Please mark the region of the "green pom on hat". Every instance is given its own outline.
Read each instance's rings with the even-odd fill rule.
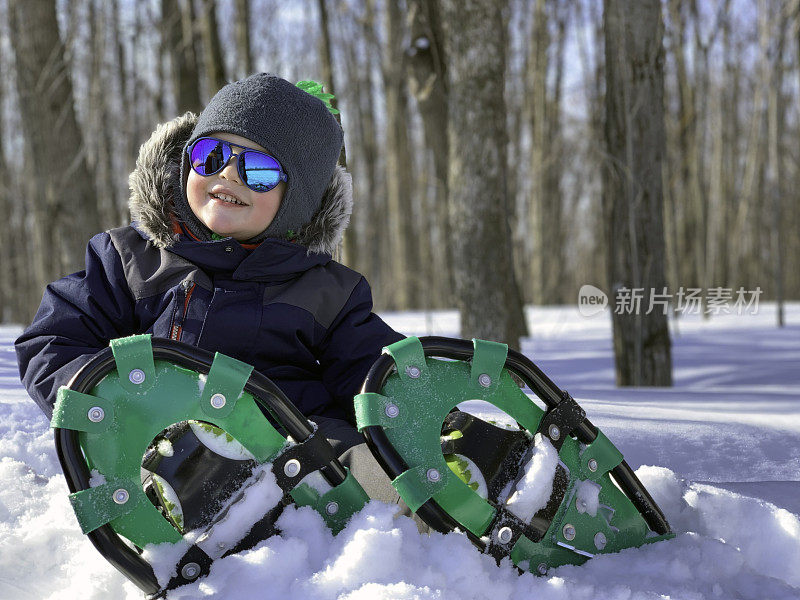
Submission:
[[[297,87],[315,97],[321,100],[332,114],[335,115],[340,113],[340,111],[332,107],[331,100],[335,98],[334,94],[324,93],[323,90],[323,85],[313,80],[304,80],[296,83],[296,87]]]

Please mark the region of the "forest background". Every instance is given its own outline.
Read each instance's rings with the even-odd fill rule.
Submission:
[[[4,242],[0,272],[0,316],[5,323],[29,323],[47,282],[82,268],[85,244],[95,232],[129,223],[127,178],[140,146],[158,124],[189,110],[198,112],[222,84],[254,72],[269,71],[294,81],[314,78],[335,94],[347,143],[344,159],[354,179],[355,210],[338,259],[365,274],[373,287],[376,310],[460,308],[463,334],[513,341],[526,334],[522,305],[577,304],[579,288],[589,283],[612,294],[622,286],[670,290],[761,290],[761,300],[800,299],[800,270],[793,266],[800,244],[800,0],[463,0],[146,0],[0,0],[0,237]],[[663,322],[650,327],[644,314],[635,316],[632,338],[615,316],[615,346],[647,348],[648,340],[660,339],[664,346],[627,376],[618,363],[618,383],[669,383],[669,376],[641,379],[650,359],[669,370],[669,335]]]

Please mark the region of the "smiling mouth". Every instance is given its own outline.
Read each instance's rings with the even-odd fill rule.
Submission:
[[[246,204],[240,201],[234,197],[226,194],[218,193],[210,193],[209,195],[213,198],[217,199],[223,202],[228,203],[233,205],[246,206]]]

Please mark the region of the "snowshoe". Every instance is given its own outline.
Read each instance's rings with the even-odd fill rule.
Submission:
[[[408,338],[389,346],[372,367],[355,402],[357,425],[402,498],[432,529],[443,532],[462,530],[476,546],[500,561],[508,556],[519,569],[544,575],[550,567],[583,563],[591,557],[674,537],[666,518],[613,444],[586,417],[585,412],[568,393],[558,388],[530,359],[502,344],[479,340],[470,341],[438,337]],[[471,399],[491,403],[490,416],[496,418],[498,408],[511,422],[495,424],[456,407]],[[517,379],[524,383],[544,405],[542,409],[521,390]]]
[[[168,591],[207,575],[213,560],[250,548],[276,532],[275,520],[287,503],[312,506],[335,533],[369,500],[359,483],[337,459],[329,443],[271,381],[240,361],[178,342],[141,335],[112,341],[109,348],[92,357],[59,393],[52,420],[58,456],[70,489],[70,500],[82,529],[102,555],[151,598],[163,597]],[[147,546],[169,542],[180,558],[172,564],[151,564],[146,557],[167,555],[142,552]]]

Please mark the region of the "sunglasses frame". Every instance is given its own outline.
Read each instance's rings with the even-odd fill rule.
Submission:
[[[256,193],[265,193],[275,188],[281,181],[288,182],[288,177],[279,161],[274,157],[265,152],[224,140],[208,136],[203,136],[194,141],[186,150],[192,170],[200,176],[207,177],[217,174],[224,170],[234,157],[236,160],[236,169],[243,184]],[[247,178],[242,171],[242,163],[238,158],[248,152],[250,152],[266,156],[275,161],[278,166],[279,179],[274,185],[265,190],[259,190],[254,188],[247,182]],[[229,146],[231,154],[227,160],[216,171],[209,173],[200,173],[192,163],[192,152],[196,145],[203,140],[211,140]],[[233,153],[233,147],[243,149],[238,153]]]

